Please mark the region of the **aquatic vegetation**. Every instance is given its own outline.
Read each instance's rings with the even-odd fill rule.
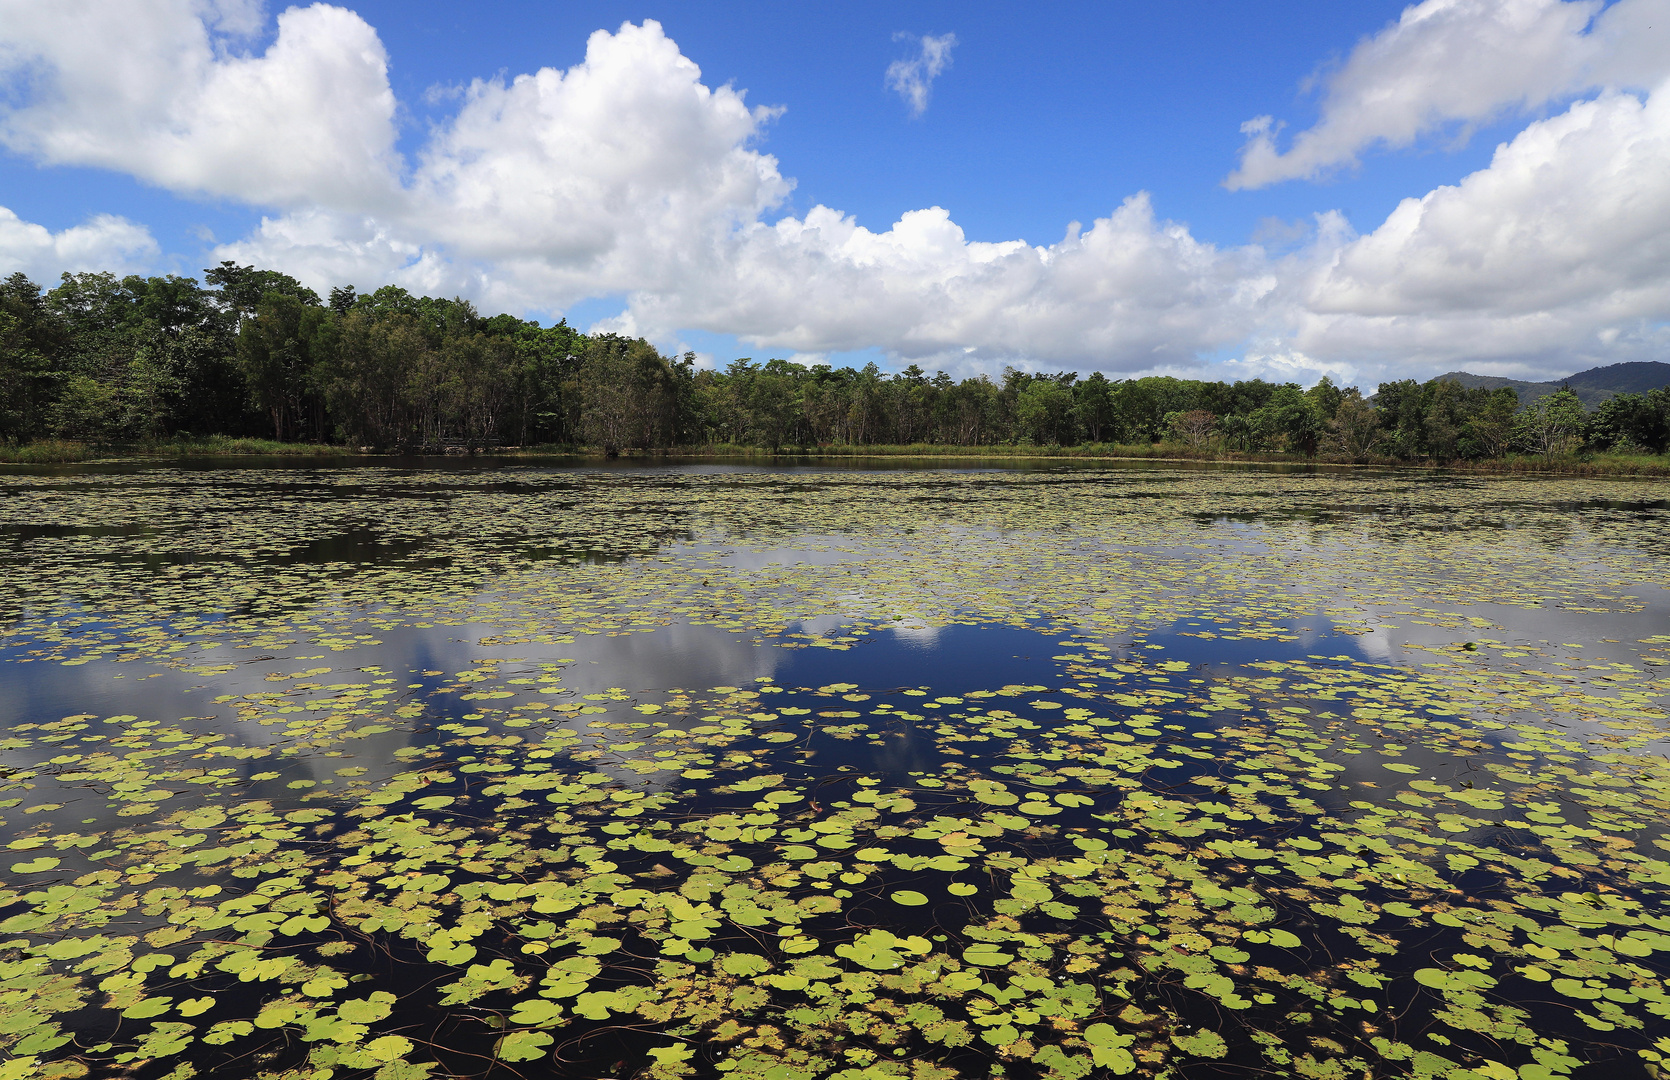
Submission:
[[[723,1076],[735,1078],[1206,1075],[1250,1069],[1305,1077],[1389,1076],[1553,1080],[1590,1063],[1670,1072],[1670,763],[1665,756],[1669,506],[1652,485],[1170,471],[1000,473],[546,472],[530,469],[417,475],[348,469],[190,473],[161,470],[7,479],[0,532],[9,537],[0,642],[11,701],[0,783],[8,863],[0,919],[0,1080],[86,1076]]]

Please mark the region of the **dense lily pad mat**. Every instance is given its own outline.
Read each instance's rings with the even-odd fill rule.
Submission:
[[[1592,1065],[1626,1077],[1670,1066],[1670,764],[1665,758],[1664,610],[1670,516],[1651,485],[1214,474],[401,474],[342,471],[14,478],[0,503],[0,527],[16,536],[5,570],[4,678],[26,702],[123,693],[142,708],[15,711],[3,742],[7,888],[0,898],[0,1076],[602,1076],[855,1077],[1248,1075],[1560,1078]],[[949,624],[1037,639],[1036,681],[877,683],[878,657]],[[661,679],[644,647],[698,629],[776,671],[730,685]],[[459,638],[471,648],[468,666],[428,667]],[[795,682],[811,656],[841,681]]]

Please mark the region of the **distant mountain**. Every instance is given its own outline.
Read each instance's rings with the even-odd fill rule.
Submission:
[[[1588,410],[1595,409],[1604,401],[1620,393],[1640,393],[1670,384],[1670,363],[1656,362],[1631,362],[1590,369],[1557,381],[1537,382],[1478,375],[1466,372],[1451,372],[1438,377],[1443,380],[1454,381],[1468,388],[1481,387],[1492,389],[1511,386],[1516,392],[1523,407],[1569,386]]]
[[[1643,393],[1670,384],[1670,363],[1656,362],[1631,362],[1590,369],[1570,376],[1564,381],[1576,390],[1579,386],[1608,390],[1614,393]]]
[[[1542,398],[1557,392],[1566,384],[1562,382],[1535,382],[1472,374],[1467,372],[1451,372],[1438,376],[1442,380],[1456,382],[1467,388],[1483,387],[1492,390],[1507,387],[1514,389],[1522,406],[1529,406]],[[1586,408],[1592,411],[1607,399],[1615,395],[1615,391],[1572,384],[1571,388]]]

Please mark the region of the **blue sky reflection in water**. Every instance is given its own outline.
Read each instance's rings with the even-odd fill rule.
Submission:
[[[273,1076],[481,1074],[490,1060],[558,1075],[949,1076],[1230,1075],[1252,1068],[1304,1075],[1496,1077],[1643,1075],[1663,1057],[1666,855],[1666,505],[1654,484],[1160,468],[1002,472],[306,468],[21,470],[0,480],[6,626],[0,665],[7,867],[0,1031],[15,1076],[246,1074],[251,1059]]]

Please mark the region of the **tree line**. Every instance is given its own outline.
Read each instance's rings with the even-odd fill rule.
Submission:
[[[739,358],[722,371],[697,369],[694,355],[664,356],[647,341],[477,312],[467,300],[417,297],[394,285],[363,294],[341,286],[324,298],[286,274],[225,262],[194,278],[67,274],[49,291],[17,272],[0,283],[0,439],[14,444],[48,437],[114,443],[217,434],[410,450],[568,444],[613,451],[713,444],[781,449],[836,445],[934,444],[967,446],[1177,443],[1199,449],[1282,452],[1347,459],[1460,460],[1524,452],[1553,456],[1586,447],[1664,453],[1670,441],[1670,388],[1613,397],[1591,414],[1566,390],[1522,408],[1513,390],[1468,389],[1447,380],[1382,382],[1371,399],[1325,379],[1309,389],[1255,379],[1231,383],[1161,377],[1111,380],[1100,374],[1005,372],[959,380],[912,365],[899,373]]]

